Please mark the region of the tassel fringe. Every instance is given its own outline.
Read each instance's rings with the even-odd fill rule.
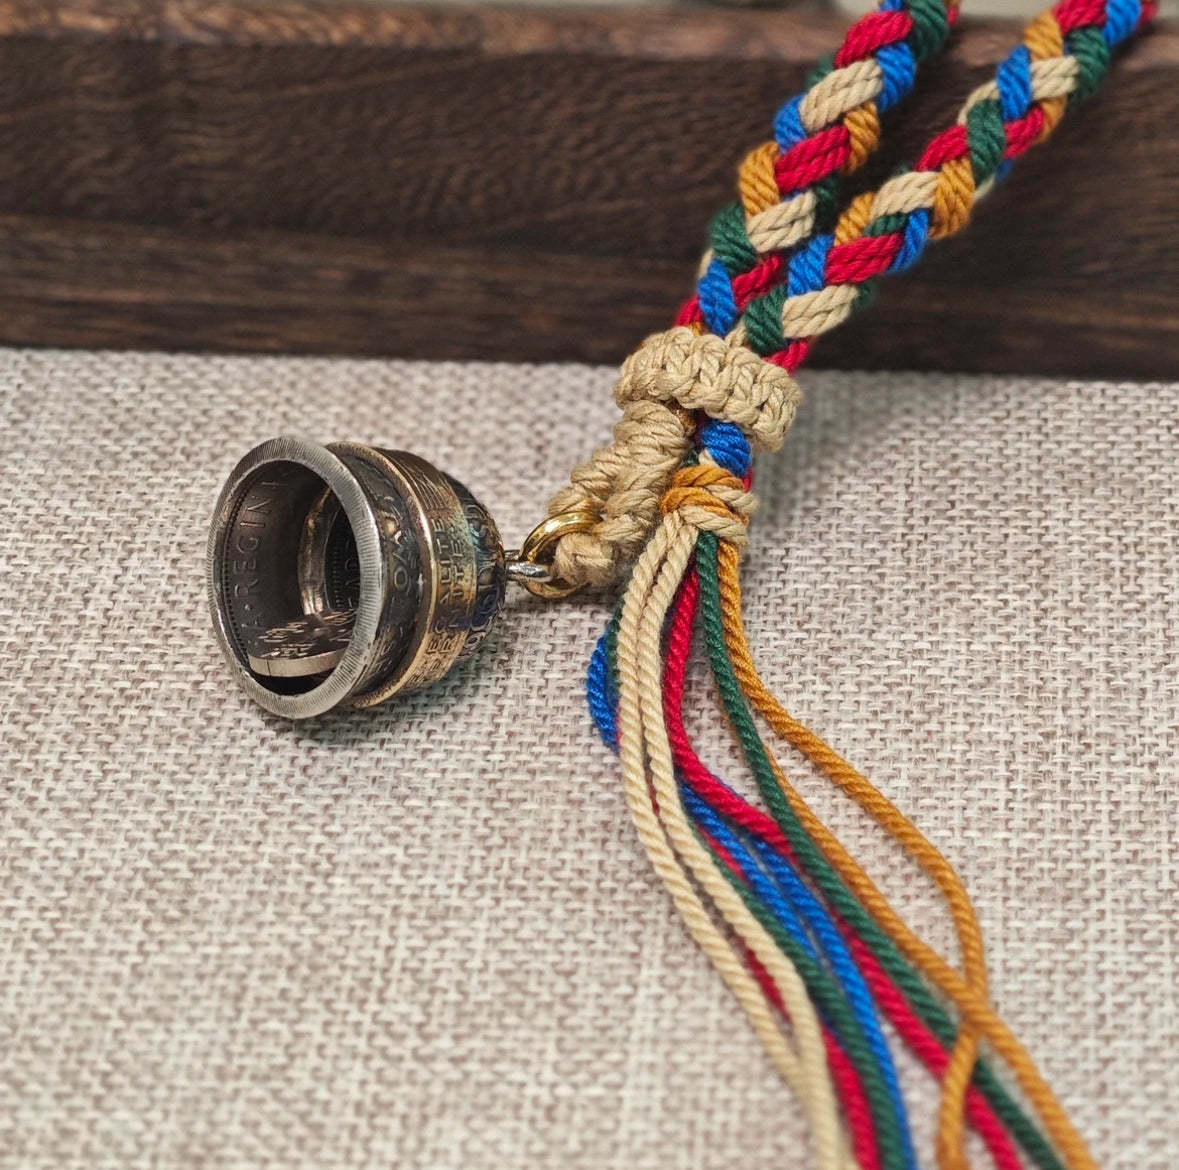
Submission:
[[[741,533],[749,518],[749,455],[724,468],[706,446],[697,464],[680,470],[668,493],[665,518],[638,560],[617,617],[599,644],[590,671],[591,707],[604,737],[621,755],[628,806],[648,855],[692,933],[745,1010],[772,1062],[800,1099],[809,1120],[817,1161],[822,1168],[916,1170],[917,1161],[904,1100],[883,1025],[886,1019],[942,1086],[937,1155],[941,1167],[966,1167],[965,1130],[976,1130],[999,1170],[1016,1170],[1023,1155],[1042,1170],[1097,1170],[1094,1161],[1031,1059],[988,1004],[983,938],[970,899],[949,862],[873,784],[780,705],[757,675],[742,628],[738,544],[717,533]],[[918,937],[793,787],[757,727],[756,715],[866,810],[937,885],[953,914],[964,972],[959,972]],[[697,756],[683,722],[682,701],[693,635],[702,635],[718,694],[765,805],[751,804],[711,772]],[[1019,1100],[979,1055],[980,1038],[1008,1065],[1023,1094]],[[732,461],[735,433],[727,433],[723,457]]]

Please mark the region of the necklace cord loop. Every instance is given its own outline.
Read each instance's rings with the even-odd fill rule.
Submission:
[[[554,566],[559,578],[573,586],[608,586],[618,581],[657,526],[661,513],[661,501],[690,451],[697,412],[739,426],[755,450],[768,451],[780,448],[801,400],[801,390],[791,373],[727,339],[681,325],[649,337],[625,362],[614,395],[623,412],[610,443],[573,471],[570,485],[555,496],[549,505],[550,517],[572,512],[594,515],[596,522],[584,530],[563,532],[555,547]]]

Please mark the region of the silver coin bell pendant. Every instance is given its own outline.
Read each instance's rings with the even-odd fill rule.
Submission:
[[[506,553],[491,515],[464,486],[416,455],[353,443],[320,444],[284,436],[255,447],[237,464],[220,494],[209,533],[207,561],[208,597],[217,638],[241,686],[262,708],[291,719],[316,717],[338,706],[368,707],[435,682],[476,651],[499,615],[509,579],[543,597],[564,597],[574,589],[553,578],[548,559],[562,534],[586,529],[597,519],[582,512],[551,517],[535,529],[518,552]]]

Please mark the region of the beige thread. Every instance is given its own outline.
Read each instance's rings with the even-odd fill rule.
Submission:
[[[690,930],[747,1013],[770,1058],[799,1097],[807,1113],[820,1166],[832,1170],[855,1170],[856,1164],[844,1140],[817,1015],[800,976],[732,888],[692,832],[680,799],[662,708],[661,630],[700,531],[681,508],[666,516],[635,566],[620,623],[618,643],[620,749],[628,804],[645,847]],[[779,1030],[772,1005],[706,910],[684,869],[684,862],[728,924],[747,942],[775,983],[787,1007],[796,1037],[797,1052]],[[738,515],[753,505],[749,493],[730,493],[725,506],[739,509],[730,522],[744,528]],[[702,509],[710,531],[717,514]],[[651,786],[655,792],[658,814],[652,806]]]
[[[549,514],[589,510],[602,518],[592,531],[567,535],[556,548],[555,569],[559,577],[573,585],[611,585],[637,554],[657,524],[660,499],[691,446],[690,432],[673,406],[739,424],[756,450],[775,450],[781,445],[802,395],[790,373],[712,334],[699,335],[687,327],[676,327],[648,338],[624,364],[614,395],[623,411],[612,442],[572,472],[571,484],[551,500]]]

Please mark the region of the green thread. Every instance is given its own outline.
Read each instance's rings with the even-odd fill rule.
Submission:
[[[902,213],[896,213],[890,215],[882,216],[868,224],[864,231],[865,236],[875,237],[895,233],[903,233],[907,225],[908,217]]]
[[[763,355],[782,349],[786,345],[782,325],[782,313],[787,294],[785,287],[780,285],[764,296],[754,300],[746,308],[744,320],[750,344],[756,353]]]
[[[845,1051],[859,1074],[877,1130],[877,1138],[884,1165],[890,1170],[903,1170],[906,1164],[899,1122],[877,1061],[870,1049],[863,1029],[853,1012],[841,985],[816,962],[781,925],[757,895],[736,878],[697,829],[696,834],[730,884],[796,969],[821,1012],[835,1029]]]
[[[811,89],[831,73],[834,68],[835,54],[828,54],[818,61],[808,76],[806,83],[806,88]]]
[[[826,177],[813,185],[811,189],[815,198],[814,226],[813,233],[818,234],[829,233],[834,227],[840,213],[840,205],[841,181],[838,175],[834,174]]]
[[[993,176],[1002,159],[1007,146],[1005,129],[999,101],[986,100],[976,103],[967,113],[966,124],[972,170],[977,187]]]
[[[850,891],[802,825],[778,785],[751,712],[741,690],[725,645],[719,583],[718,540],[714,534],[702,533],[697,546],[697,565],[702,587],[701,596],[705,635],[712,671],[727,714],[736,731],[745,756],[769,810],[797,854],[800,864],[812,877],[833,908],[861,936],[917,1013],[945,1046],[953,1045],[957,1036],[957,1026],[893,942]],[[1044,1170],[1066,1170],[1048,1141],[1022,1110],[987,1064],[981,1061],[975,1065],[973,1080],[1032,1160]]]
[[[906,7],[913,21],[913,28],[906,40],[917,62],[923,61],[941,48],[950,33],[950,23],[946,9],[941,0],[910,0]]]
[[[1070,96],[1070,100],[1081,101],[1087,100],[1097,90],[1109,67],[1111,52],[1101,29],[1093,25],[1072,31],[1066,38],[1067,49],[1078,63],[1078,75],[1076,87]]]
[[[746,271],[757,264],[758,253],[749,240],[746,229],[746,219],[744,210],[740,203],[732,203],[721,210],[714,218],[710,226],[710,240],[714,254],[730,274]]]

